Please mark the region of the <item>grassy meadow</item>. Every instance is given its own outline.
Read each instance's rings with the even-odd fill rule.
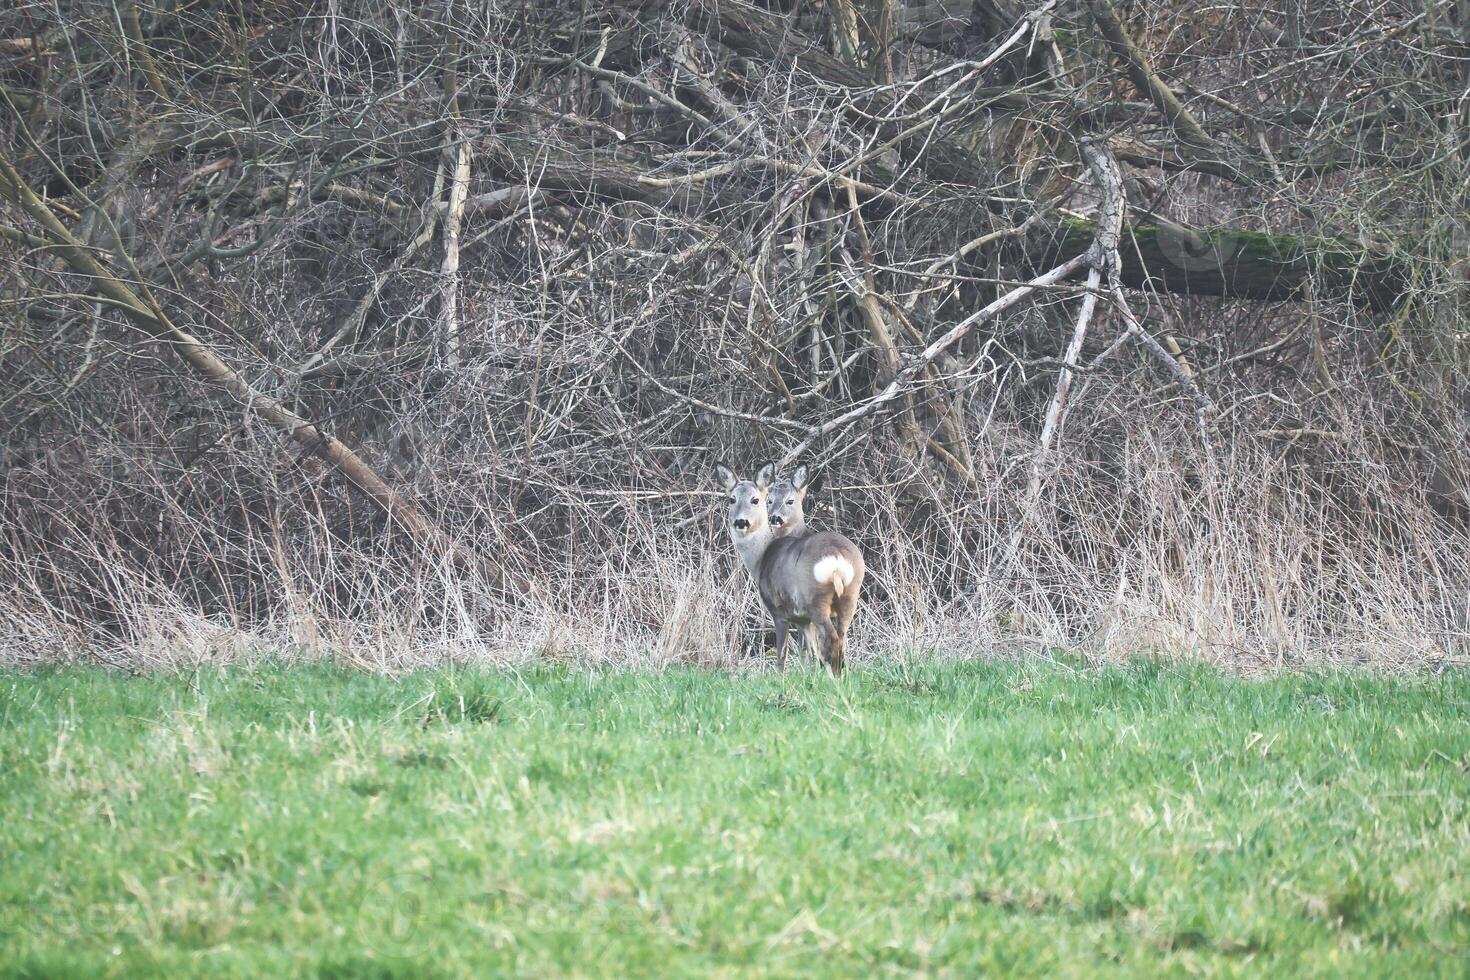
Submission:
[[[809,668],[772,673],[447,669],[389,677],[319,666],[267,666],[139,676],[75,667],[0,673],[0,972],[18,976],[181,975],[399,976],[1010,973],[1079,976],[1171,973],[1408,976],[1470,973],[1470,677],[1298,673],[1245,681],[1206,668],[1153,662],[1101,670],[1063,661],[873,664],[837,683]]]

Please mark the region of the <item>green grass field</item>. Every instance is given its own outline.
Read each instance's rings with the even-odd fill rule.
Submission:
[[[1470,975],[1470,676],[1400,678],[1342,673],[1241,681],[1201,667],[1149,663],[1104,670],[1035,662],[868,666],[838,685],[816,671],[730,676],[700,671],[441,670],[392,678],[319,667],[265,667],[133,677],[83,668],[0,674],[0,971],[22,975],[179,974],[372,976],[975,973],[1094,975],[1168,972]]]

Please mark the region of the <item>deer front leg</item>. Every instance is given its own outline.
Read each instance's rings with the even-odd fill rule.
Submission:
[[[803,628],[803,634],[805,642],[805,648],[809,656],[818,658],[818,663],[820,663],[820,650],[818,643],[815,624],[808,622]]]
[[[777,665],[778,671],[784,671],[788,628],[787,622],[785,618],[773,613],[773,618],[775,626]]]

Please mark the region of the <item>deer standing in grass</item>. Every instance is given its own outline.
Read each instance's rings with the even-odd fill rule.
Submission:
[[[736,551],[756,584],[762,603],[775,624],[778,669],[784,669],[788,628],[794,624],[802,629],[809,647],[838,675],[843,667],[847,629],[855,611],[865,567],[861,551],[847,537],[831,532],[815,532],[806,527],[801,503],[807,487],[806,468],[801,466],[793,477],[780,485],[785,492],[778,502],[772,496],[774,466],[764,465],[753,480],[742,480],[726,466],[716,466],[718,476],[728,495],[727,527]]]

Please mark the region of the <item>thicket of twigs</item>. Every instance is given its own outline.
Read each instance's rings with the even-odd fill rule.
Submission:
[[[1470,195],[1470,9],[1465,2],[1110,3],[1106,0],[472,2],[19,2],[0,13],[0,656],[23,661],[81,655],[134,664],[279,650],[384,664],[491,655],[737,662],[761,626],[720,524],[712,463],[803,459],[825,474],[814,523],[841,528],[864,547],[872,570],[854,635],[857,657],[906,647],[967,653],[1024,642],[1199,655],[1246,666],[1336,659],[1424,665],[1465,658],[1470,577],[1466,281]]]

